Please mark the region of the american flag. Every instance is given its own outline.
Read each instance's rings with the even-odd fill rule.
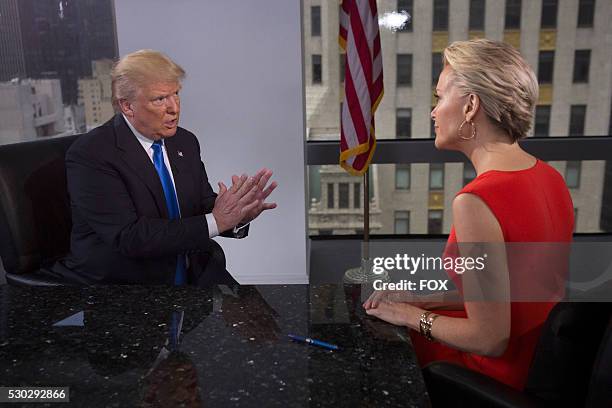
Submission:
[[[346,52],[345,77],[345,99],[342,105],[341,122],[340,165],[352,175],[363,175],[367,170],[376,146],[374,114],[383,96],[383,85],[382,58],[376,0],[343,0],[340,10],[340,26],[339,41],[341,46]]]

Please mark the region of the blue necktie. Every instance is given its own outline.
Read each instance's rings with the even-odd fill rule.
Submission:
[[[171,220],[180,218],[180,212],[177,197],[171,176],[165,164],[162,150],[163,142],[161,139],[153,143],[152,147],[154,151],[153,158],[153,162],[160,179],[164,193],[169,217]],[[186,270],[185,257],[183,254],[179,254],[177,258],[177,264],[175,278],[175,285],[181,285],[185,284],[186,278]]]

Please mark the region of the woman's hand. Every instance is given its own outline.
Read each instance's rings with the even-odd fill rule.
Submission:
[[[407,303],[380,301],[376,307],[366,308],[366,312],[367,314],[378,318],[392,324],[399,326],[406,326],[413,329],[418,321],[418,317],[422,311],[418,308]]]

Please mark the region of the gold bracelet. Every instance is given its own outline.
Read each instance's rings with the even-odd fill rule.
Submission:
[[[430,341],[433,341],[433,338],[431,334],[432,328],[433,323],[438,316],[440,315],[432,314],[427,321],[426,325],[427,325],[425,337]]]
[[[427,325],[429,315],[433,313],[430,311],[426,311],[420,315],[419,324],[420,334],[426,337]]]

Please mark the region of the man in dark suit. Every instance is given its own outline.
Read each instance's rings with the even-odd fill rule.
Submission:
[[[219,196],[211,189],[201,157],[198,140],[192,133],[178,126],[180,110],[179,92],[185,71],[162,53],[150,50],[143,50],[124,56],[112,70],[113,103],[117,113],[110,121],[82,136],[71,147],[66,156],[67,179],[72,211],[71,251],[69,255],[54,267],[54,271],[70,281],[88,284],[95,283],[207,284],[235,282],[226,270],[221,249],[211,238],[220,235],[241,238],[247,235],[249,223],[265,210],[275,208],[276,204],[264,202],[277,185],[268,183],[272,172],[263,168],[255,177],[233,176],[230,188],[219,182]]]

